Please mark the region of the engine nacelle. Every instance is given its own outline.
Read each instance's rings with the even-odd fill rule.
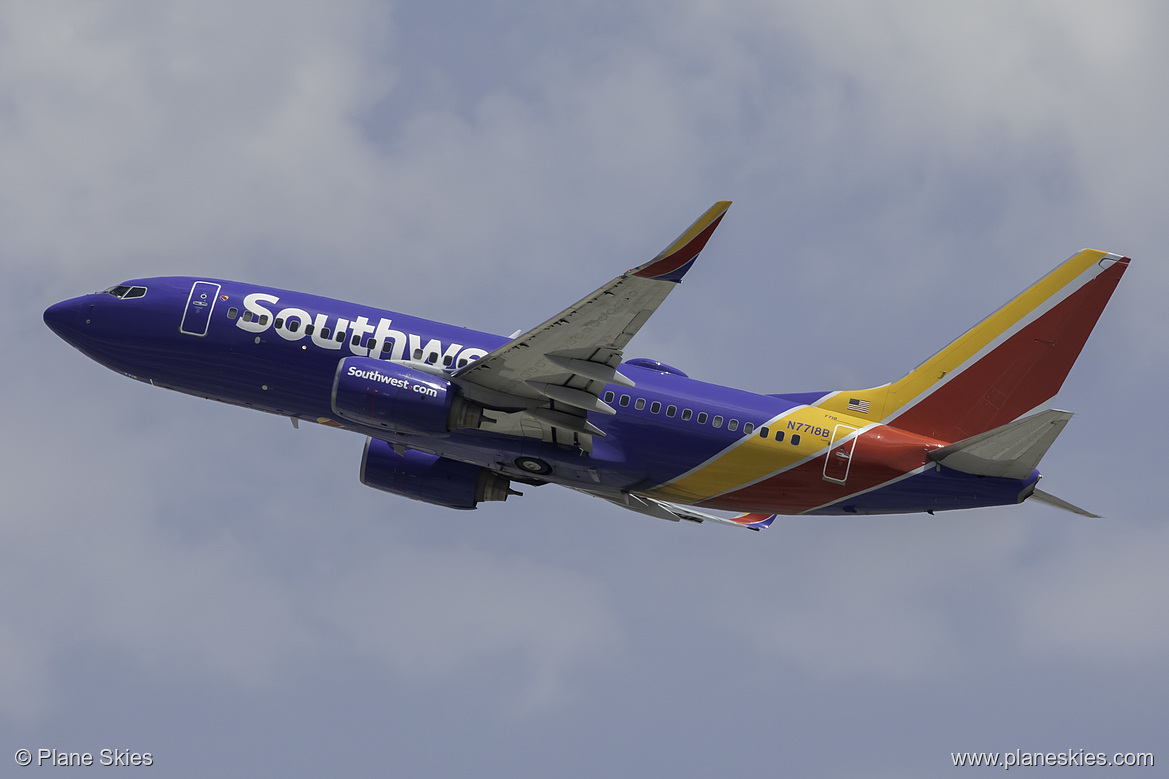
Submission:
[[[482,407],[461,397],[459,390],[447,379],[393,362],[371,358],[349,357],[339,363],[332,389],[332,409],[339,417],[365,425],[397,431],[437,435],[444,435],[452,430],[478,427],[482,421]]]
[[[384,441],[370,438],[366,442],[361,465],[361,482],[367,486],[420,501],[457,509],[474,509],[479,501],[505,501],[508,496],[521,494],[510,490],[510,480],[483,467],[409,449],[400,454]]]

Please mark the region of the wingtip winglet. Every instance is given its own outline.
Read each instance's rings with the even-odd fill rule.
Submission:
[[[708,241],[732,202],[723,200],[715,203],[674,241],[652,260],[631,271],[629,275],[663,281],[680,282]]]
[[[758,531],[771,526],[777,516],[776,514],[749,513],[745,513],[732,518],[731,521],[750,529]]]

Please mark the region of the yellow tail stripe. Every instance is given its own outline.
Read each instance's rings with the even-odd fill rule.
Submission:
[[[865,420],[827,413],[817,408],[801,406],[785,412],[761,426],[772,430],[781,429],[785,434],[784,441],[776,441],[773,432],[765,439],[758,435],[758,429],[695,470],[653,492],[654,497],[662,496],[681,502],[697,502],[754,483],[816,455],[829,446],[829,430],[842,422],[862,429],[866,424]],[[801,440],[798,446],[791,443],[791,435],[798,431]],[[824,436],[813,434],[816,429],[826,431]],[[789,428],[789,422],[798,427]]]

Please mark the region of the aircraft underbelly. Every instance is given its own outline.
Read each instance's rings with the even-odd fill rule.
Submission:
[[[883,476],[861,474],[846,487],[823,480],[814,465],[822,464],[822,460],[806,469],[789,472],[748,489],[733,492],[697,504],[705,508],[744,512],[829,515],[904,513],[935,511],[995,505],[1008,505],[1021,502],[1039,478],[1036,472],[1024,480],[974,476],[930,463],[896,474],[888,470]]]

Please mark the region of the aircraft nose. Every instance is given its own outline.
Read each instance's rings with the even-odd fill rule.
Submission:
[[[47,326],[60,337],[70,343],[76,342],[83,323],[83,308],[90,307],[81,298],[77,298],[57,303],[47,308],[43,314],[43,318]]]

